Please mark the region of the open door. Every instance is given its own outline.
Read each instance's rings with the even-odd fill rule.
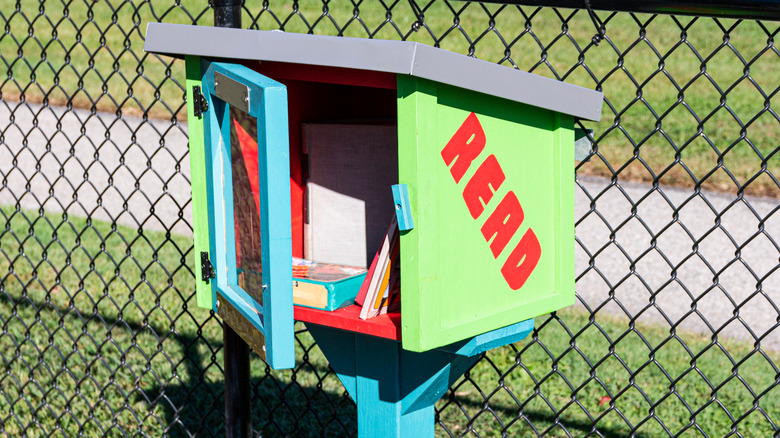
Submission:
[[[294,345],[292,292],[290,187],[287,95],[285,86],[241,65],[202,61],[202,92],[208,107],[203,114],[209,246],[203,277],[210,278],[213,308],[273,369],[294,367]],[[196,211],[195,216],[204,214]]]

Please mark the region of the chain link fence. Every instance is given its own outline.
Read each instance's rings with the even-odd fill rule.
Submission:
[[[416,41],[604,91],[603,122],[581,124],[594,132],[590,155],[577,164],[576,237],[577,305],[536,320],[537,329],[526,341],[489,352],[437,403],[438,436],[591,436],[780,437],[780,302],[778,185],[780,122],[776,107],[780,56],[776,44],[778,22],[609,12],[527,7],[435,0],[413,7],[406,1],[304,0],[297,2],[246,2],[243,22],[252,28]],[[5,0],[0,11],[0,255],[0,431],[8,436],[223,436],[221,325],[211,312],[195,307],[190,193],[182,62],[142,52],[145,23],[155,21],[212,25],[212,9],[204,2],[77,0]],[[261,436],[355,436],[355,407],[303,326],[297,334],[296,369],[272,373],[257,356],[252,359],[253,425]]]

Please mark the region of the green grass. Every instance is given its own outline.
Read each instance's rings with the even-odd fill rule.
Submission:
[[[177,115],[180,120],[187,115],[184,106],[184,63],[175,62],[170,58],[147,54],[143,50],[143,37],[148,21],[161,21],[192,24],[198,17],[192,15],[183,7],[156,1],[100,1],[74,0],[63,2],[56,0],[0,0],[0,23],[6,26],[6,33],[0,36],[0,66],[4,73],[0,89],[3,99],[20,100],[37,103],[43,102],[134,115],[148,114],[153,117],[169,119]]]
[[[471,425],[482,436],[535,436],[533,430],[547,431],[549,437],[568,436],[565,432],[554,424],[556,417],[551,406],[559,413],[558,420],[572,436],[584,436],[591,432],[591,421],[585,411],[597,419],[596,429],[602,436],[615,437],[630,436],[632,426],[637,437],[684,436],[706,436],[727,436],[735,428],[743,437],[769,437],[776,433],[768,419],[761,414],[759,407],[776,425],[780,417],[780,392],[777,353],[762,353],[743,343],[724,341],[717,345],[701,335],[679,332],[673,338],[667,328],[655,325],[638,325],[631,327],[626,319],[599,314],[592,317],[601,329],[590,323],[589,316],[576,309],[568,309],[558,313],[557,318],[537,318],[538,341],[503,347],[489,352],[486,361],[479,362],[464,381],[455,385],[453,394],[465,408],[465,413],[443,399],[438,405],[445,408],[441,416],[450,431],[464,433]],[[481,391],[488,398],[492,411],[479,413],[482,407]],[[515,420],[519,409],[515,397],[523,405],[524,419]],[[572,348],[570,332],[573,336],[577,350]]]
[[[68,437],[81,433],[90,437],[123,435],[119,431],[144,433],[148,436],[186,436],[202,427],[219,437],[223,421],[222,331],[217,318],[195,305],[191,239],[158,232],[139,232],[127,227],[70,217],[51,216],[0,208],[0,358],[0,434],[11,436],[47,436],[59,427]],[[284,427],[300,427],[306,431],[324,431],[323,435],[342,436],[331,429],[339,425],[322,425],[308,411],[308,397],[329,421],[334,414],[324,394],[340,401],[343,393],[335,377],[326,378],[324,388],[317,390],[316,370],[327,372],[326,363],[315,354],[312,367],[268,374],[264,363],[256,356],[252,362],[256,419],[255,427],[271,427],[269,411],[273,411],[273,420]],[[343,400],[337,414],[348,417],[355,407]],[[288,404],[280,406],[276,401],[283,399]],[[301,362],[305,351],[298,348]]]
[[[4,361],[0,375],[0,431],[12,436],[49,434],[59,427],[66,436],[114,436],[137,431],[152,436],[184,436],[202,427],[218,436],[222,433],[221,329],[216,318],[194,305],[191,239],[158,232],[139,232],[126,227],[76,218],[25,212],[0,208],[0,320],[0,349]],[[599,419],[596,428],[604,436],[626,436],[631,428],[619,414],[638,427],[637,436],[652,437],[664,435],[662,425],[675,435],[702,436],[689,426],[693,423],[710,436],[728,435],[736,418],[736,428],[744,437],[766,437],[774,433],[769,422],[754,406],[760,407],[776,424],[780,419],[779,354],[756,352],[746,344],[724,341],[715,345],[702,336],[681,332],[670,338],[668,328],[646,325],[631,327],[627,320],[598,314],[593,317],[601,331],[579,309],[559,312],[558,319],[538,318],[539,339],[490,351],[438,406],[444,425],[454,434],[466,433],[471,426],[481,436],[524,436],[553,427],[555,416],[550,406],[560,413],[559,420],[573,436],[585,436],[592,427],[586,411]],[[255,355],[252,362],[254,426],[270,437],[294,434],[337,437],[355,433],[355,409],[308,333],[298,334],[297,369],[271,373]],[[519,410],[515,397],[523,404],[524,419],[515,420]],[[492,409],[481,413],[484,393]],[[564,430],[553,428],[547,436],[565,436]],[[578,350],[571,349],[571,331]]]
[[[265,12],[255,3],[243,17],[244,26],[321,34],[413,40],[467,54],[591,88],[601,87],[612,107],[604,106],[603,121],[584,125],[595,130],[600,155],[580,164],[578,173],[607,176],[619,173],[621,178],[737,192],[740,187],[747,194],[777,196],[780,192],[774,179],[780,169],[777,140],[780,136],[780,122],[765,107],[765,100],[778,89],[777,73],[780,57],[767,43],[777,37],[778,23],[679,17],[598,13],[606,22],[608,40],[592,46],[593,25],[585,13],[470,3],[435,1],[424,10],[426,26],[415,33],[410,30],[415,19],[408,2],[386,3],[368,0],[356,4],[346,1],[303,0],[297,3],[272,1]],[[9,30],[0,36],[1,67],[6,73],[0,87],[3,98],[52,103],[170,119],[184,117],[182,87],[184,72],[182,63],[143,53],[142,46],[146,23],[153,21],[212,25],[211,10],[204,10],[200,3],[186,2],[182,7],[166,1],[108,1],[0,0],[0,22]]]

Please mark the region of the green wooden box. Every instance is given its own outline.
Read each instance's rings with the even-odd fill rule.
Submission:
[[[402,237],[402,312],[404,349],[422,351],[547,313],[574,303],[574,150],[573,117],[423,79],[403,78],[399,83],[399,180],[408,185],[415,227]]]
[[[599,120],[603,95],[594,91],[412,42],[386,41],[152,23],[147,30],[146,51],[187,57],[188,68],[203,73],[212,58],[239,64],[287,88],[290,173],[290,200],[293,256],[300,256],[305,184],[301,152],[300,124],[324,120],[354,121],[391,120],[397,127],[397,180],[408,188],[408,205],[399,206],[412,220],[414,227],[401,233],[401,314],[386,317],[376,326],[352,319],[346,309],[314,317],[295,307],[295,319],[401,340],[404,350],[427,351],[574,304],[574,118]],[[216,291],[202,282],[198,287],[198,303],[213,308]],[[205,230],[195,211],[195,235],[202,242],[224,230]],[[200,192],[200,179],[193,174],[193,196]],[[197,156],[191,156],[193,173],[202,168]],[[282,288],[269,293],[291,297],[291,289]],[[262,260],[265,264],[289,264],[289,260]],[[199,119],[190,117],[190,133],[197,124]]]

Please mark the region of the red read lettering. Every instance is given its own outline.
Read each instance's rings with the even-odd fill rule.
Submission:
[[[519,228],[523,221],[524,217],[524,212],[514,192],[509,191],[481,228],[482,233],[487,242],[491,242],[490,247],[495,259],[499,256]]]
[[[517,290],[521,288],[528,278],[536,266],[540,258],[541,252],[540,244],[532,229],[528,229],[525,233],[516,247],[509,256],[502,268],[501,271],[510,288]]]
[[[450,170],[455,182],[458,183],[465,174],[473,161],[484,149],[486,142],[485,133],[475,113],[471,112],[466,119],[441,152],[441,155],[447,167],[455,161]]]
[[[484,206],[488,204],[505,179],[505,175],[495,156],[490,154],[480,166],[475,173],[467,183],[462,194],[469,211],[474,219],[478,218],[484,210]]]

